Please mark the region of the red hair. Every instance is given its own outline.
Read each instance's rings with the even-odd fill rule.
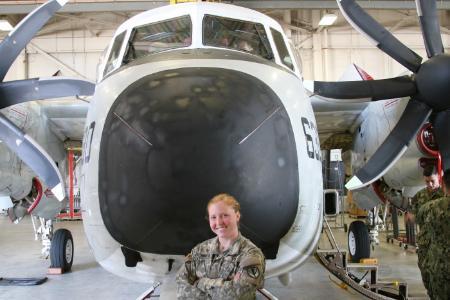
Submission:
[[[210,206],[211,205],[220,202],[224,202],[226,205],[231,206],[236,213],[240,213],[240,205],[238,201],[232,196],[228,194],[224,193],[222,193],[215,196],[208,202],[207,207],[207,217],[209,214],[208,210]]]

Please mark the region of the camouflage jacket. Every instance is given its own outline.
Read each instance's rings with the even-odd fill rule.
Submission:
[[[418,192],[417,193],[412,199],[411,202],[411,211],[414,215],[418,216],[417,215],[421,206],[428,202],[428,201],[443,197],[445,195],[444,194],[441,188],[436,189],[435,191],[429,192],[428,192],[427,188],[424,188]],[[417,220],[416,219],[417,224],[421,227],[421,223]]]
[[[448,260],[450,256],[450,197],[447,196],[428,202],[420,208],[417,218],[420,219],[423,225],[421,231],[418,236],[418,240],[419,248],[426,249],[425,267],[436,270],[437,272],[440,267],[450,268]],[[444,272],[448,273],[448,269]]]
[[[260,249],[255,246],[251,241],[239,234],[237,240],[225,251],[220,254],[219,247],[219,242],[217,237],[203,242],[196,246],[186,258],[185,263],[179,271],[176,278],[177,284],[177,299],[255,299],[256,295],[256,289],[263,288],[265,267],[265,259]],[[239,274],[236,279],[236,274]]]

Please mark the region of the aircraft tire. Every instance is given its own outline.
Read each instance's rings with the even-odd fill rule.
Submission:
[[[348,244],[349,252],[351,257],[351,261],[355,263],[359,263],[361,259],[370,257],[370,241],[368,229],[364,222],[360,221],[353,221],[350,225],[348,232]]]
[[[65,272],[70,271],[73,261],[74,253],[73,239],[70,231],[66,229],[59,229],[55,231],[52,239],[50,252],[51,268],[61,268]]]

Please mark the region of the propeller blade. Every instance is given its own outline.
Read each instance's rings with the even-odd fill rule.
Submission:
[[[38,78],[4,82],[0,83],[0,109],[19,103],[36,100],[73,96],[88,96],[93,94],[95,89],[95,84],[91,82],[79,79],[71,78],[52,77],[44,79]]]
[[[17,154],[20,159],[36,173],[39,177],[51,190],[60,202],[65,198],[65,192],[64,183],[59,170],[50,156],[36,141],[22,131],[13,123],[2,114],[0,112],[0,140],[4,142],[11,150]]]
[[[9,34],[2,42],[0,45],[0,55],[2,58],[0,61],[0,81],[3,80],[11,65],[23,49],[35,35],[54,14],[58,10],[69,0],[51,0],[40,6],[24,18]]]
[[[444,53],[444,50],[440,31],[439,18],[437,13],[436,4],[436,0],[416,0],[416,5],[422,31],[422,33],[425,44],[428,58]]]
[[[443,168],[444,171],[450,169],[450,110],[446,110],[438,113],[437,114],[433,121],[433,129],[438,147],[442,158]]]
[[[347,21],[357,30],[367,37],[376,46],[415,74],[421,65],[422,58],[416,53],[407,47],[402,43],[367,13],[353,0],[337,0],[340,9]]]
[[[400,119],[383,143],[376,151],[365,165],[360,169],[356,173],[346,185],[347,189],[351,190],[360,188],[372,183],[386,173],[389,169],[401,156],[406,151],[411,139],[415,136],[422,125],[429,116],[431,112],[431,108],[419,101],[412,98],[409,101]]]
[[[417,91],[415,83],[411,77],[407,76],[402,76],[388,79],[376,80],[348,81],[333,82],[315,81],[314,80],[313,93],[326,98],[343,99],[352,100],[346,102],[365,102],[403,97],[416,95]]]

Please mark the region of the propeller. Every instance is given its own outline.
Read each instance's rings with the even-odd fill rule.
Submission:
[[[24,48],[35,35],[45,24],[64,4],[68,2],[68,0],[51,0],[37,8],[24,18],[8,35],[2,42],[0,45],[0,51],[2,58],[0,61],[0,80],[2,81],[13,62]]]
[[[95,84],[91,82],[77,79],[65,78],[32,79],[3,82],[4,77],[19,54],[41,28],[68,0],[50,0],[33,11],[18,24],[0,44],[0,108],[4,108],[14,104],[29,101],[79,95],[88,96],[94,94]],[[39,144],[4,116],[0,112],[0,139],[26,163],[43,181],[60,201],[65,198],[64,182],[58,168],[52,158]]]
[[[417,10],[420,21],[420,23],[427,53],[428,58],[444,53],[444,50],[440,33],[440,29],[438,16],[436,8],[436,1],[423,1],[416,1],[417,5]]]
[[[339,101],[352,102],[366,102],[386,99],[387,94],[390,98],[405,97],[414,94],[417,90],[413,80],[410,76],[403,76],[394,78],[378,80],[347,81],[329,82],[313,81],[313,89],[314,93],[326,98],[329,98],[329,101],[333,101],[340,97]]]
[[[9,148],[13,151],[42,179],[60,201],[64,199],[65,195],[64,183],[63,182],[62,177],[56,165],[49,155],[36,141],[26,134],[21,131],[16,125],[9,120],[0,112],[0,139],[7,144]]]
[[[338,5],[345,18],[353,27],[367,38],[380,49],[404,66],[413,72],[417,71],[420,66],[422,59],[420,56],[403,44],[380,24],[363,10],[354,0],[337,0]]]
[[[377,47],[415,74],[411,75],[381,80],[365,81],[333,82],[314,81],[313,93],[323,97],[340,99],[346,102],[364,102],[403,97],[410,97],[409,102],[398,123],[386,139],[369,160],[345,186],[350,190],[360,188],[373,182],[382,176],[401,156],[407,148],[411,140],[417,133],[423,123],[427,120],[432,112],[435,117],[431,120],[436,139],[443,161],[443,170],[450,170],[450,55],[445,54],[440,33],[440,29],[435,0],[416,0],[417,9],[425,45],[429,59],[422,63],[422,58],[402,43],[362,9],[354,0],[336,0],[344,16],[353,27],[371,40]]]
[[[95,88],[95,84],[87,81],[73,78],[49,77],[51,78],[38,78],[5,82],[0,83],[0,109],[16,104],[29,101],[40,100],[51,98],[67,97],[76,95],[80,96],[93,95]]]

